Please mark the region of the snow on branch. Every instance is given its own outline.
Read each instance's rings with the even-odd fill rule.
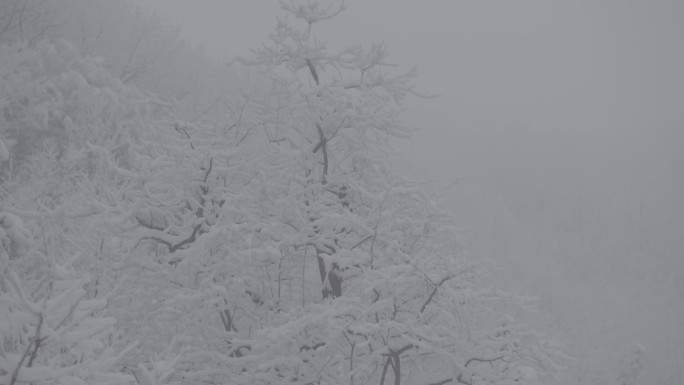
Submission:
[[[296,5],[294,1],[290,1],[289,4],[281,0],[280,3],[282,9],[292,14],[296,18],[305,20],[310,25],[325,20],[330,19],[336,16],[346,9],[343,1],[340,1],[338,5],[332,4],[326,7],[321,7],[319,3],[310,0],[305,4]]]

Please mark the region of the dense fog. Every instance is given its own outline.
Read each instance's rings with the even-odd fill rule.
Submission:
[[[537,1],[347,1],[338,15],[339,2],[241,1],[133,0],[125,6],[105,2],[25,2],[8,0],[0,10],[0,154],[0,256],[8,265],[0,277],[0,324],[0,383],[92,383],[255,383],[334,383],[342,377],[352,383],[438,384],[684,384],[684,43],[684,3],[675,0]],[[38,358],[42,341],[64,334],[72,337],[53,351],[77,351],[81,359]],[[393,323],[403,306],[412,329],[383,325],[377,310],[367,323],[354,325],[383,303]],[[419,279],[407,272],[394,254],[428,259]],[[522,333],[514,342],[495,339],[515,329],[513,319],[549,340]],[[88,332],[61,333],[60,327],[97,314]],[[49,310],[61,315],[59,305],[67,309],[52,330],[39,333]],[[31,257],[49,261],[51,279],[41,277]],[[416,327],[437,304],[433,332]],[[305,179],[321,188],[296,195],[292,186]],[[397,306],[397,289],[404,286],[419,292]],[[456,356],[452,374],[430,368]],[[75,285],[54,284],[60,302],[51,306],[53,278]],[[92,376],[115,368],[122,377]],[[459,273],[436,277],[445,265]],[[398,110],[412,137],[394,119]],[[309,220],[311,241],[300,241]],[[287,51],[286,39],[295,41],[299,50]],[[104,357],[86,367],[91,353]],[[297,33],[301,21],[317,19]],[[228,348],[211,345],[226,337]],[[56,370],[73,364],[87,369]],[[227,265],[221,253],[237,257]],[[149,281],[150,297],[140,296]],[[201,254],[201,262],[185,262]]]
[[[578,371],[569,375],[568,383],[587,384],[611,379],[623,356],[636,344],[644,346],[646,364],[640,381],[667,384],[683,383],[684,375],[678,364],[684,357],[684,215],[684,49],[684,5],[675,1],[537,2],[479,2],[475,1],[381,2],[347,1],[348,11],[326,30],[326,39],[341,45],[357,42],[386,42],[394,62],[403,67],[418,66],[420,90],[438,94],[439,98],[407,102],[406,120],[420,129],[409,142],[397,144],[402,153],[401,166],[416,180],[425,181],[441,198],[469,234],[473,249],[483,257],[494,259],[501,267],[495,281],[505,287],[541,298],[539,323],[557,332],[578,360]],[[183,34],[220,61],[236,54],[232,47],[241,48],[263,37],[264,26],[278,14],[267,4],[203,1],[189,7],[181,1],[153,1],[145,3],[183,26]]]

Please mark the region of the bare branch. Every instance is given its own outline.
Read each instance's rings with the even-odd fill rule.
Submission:
[[[32,365],[34,359],[40,346],[41,339],[40,336],[41,330],[43,323],[43,315],[42,312],[39,316],[39,321],[36,327],[35,335],[30,341],[26,348],[13,373],[10,381],[9,385],[16,385],[17,377],[24,361],[28,357],[32,347],[33,347],[29,361],[28,368]]]
[[[427,306],[432,300],[440,286],[446,282],[447,281],[455,277],[455,275],[453,274],[443,278],[438,284],[436,284],[433,290],[430,295],[426,301],[422,306],[419,312],[419,313],[423,313]]]
[[[322,129],[319,123],[316,123],[316,127],[318,131],[320,140],[323,157],[323,167],[324,165],[323,173],[322,182],[325,183],[328,171],[328,158],[326,142],[327,141],[325,137]]]
[[[479,358],[475,357],[471,358],[465,363],[464,367],[469,367],[467,366],[473,362],[491,363],[505,358],[505,356],[500,356],[495,358],[489,359]]]
[[[311,60],[306,60],[307,65],[311,73],[312,77],[314,80],[316,85],[318,86],[319,84],[319,78],[317,72],[312,63]]]

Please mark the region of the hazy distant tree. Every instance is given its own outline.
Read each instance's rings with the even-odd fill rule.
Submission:
[[[617,385],[634,385],[640,383],[640,377],[644,362],[644,348],[635,343],[621,358],[620,366],[621,366],[617,379]]]
[[[127,156],[122,148],[124,131],[109,124],[122,121],[114,117],[125,116],[126,109],[115,101],[127,91],[118,80],[111,77],[93,60],[82,58],[71,44],[62,41],[52,44],[41,42],[29,48],[20,43],[0,46],[2,75],[0,83],[1,137],[5,153],[0,174],[2,202],[0,206],[0,342],[0,382],[7,384],[121,384],[132,382],[132,377],[119,373],[121,358],[130,346],[121,342],[115,327],[116,319],[107,314],[113,286],[100,281],[103,265],[95,266],[98,254],[93,236],[98,230],[85,227],[94,224],[89,217],[103,212],[102,207],[84,198],[87,194],[83,189],[95,175],[111,180],[110,185],[99,185],[101,194],[114,192],[115,179],[101,174],[105,161],[113,161],[123,170]],[[98,146],[108,147],[107,159],[98,158]]]
[[[54,2],[37,0],[6,0],[0,3],[0,43],[15,43],[17,42],[30,45],[34,44],[43,39],[47,38],[58,26],[61,13],[59,4]]]
[[[0,208],[0,237],[3,255],[3,290],[0,305],[0,325],[8,327],[1,333],[7,340],[4,357],[8,360],[1,368],[10,383],[82,383],[131,383],[133,377],[116,374],[128,362],[121,359],[124,349],[135,345],[135,341],[122,334],[126,329],[125,307],[130,306],[122,277],[126,274],[128,240],[135,238],[123,229],[134,224],[131,214],[144,190],[144,163],[141,158],[162,150],[163,127],[175,134],[166,117],[171,107],[132,87],[127,86],[102,67],[101,61],[82,57],[72,44],[61,40],[53,43],[43,41],[31,48],[18,44],[0,46],[3,76],[0,82],[1,137],[6,145],[8,159],[0,165],[2,204]],[[163,368],[167,360],[146,355],[137,361]],[[162,374],[137,367],[132,373],[154,377]],[[127,357],[137,350],[126,350]]]
[[[44,1],[40,0],[9,0],[0,2],[0,43],[33,46],[46,39],[65,39],[71,42],[82,55],[104,58],[103,64],[124,83],[132,84],[161,95],[168,101],[177,105],[176,113],[183,118],[193,120],[217,115],[227,109],[226,98],[231,95],[229,85],[238,81],[234,72],[209,60],[199,48],[192,47],[181,38],[179,28],[131,1],[79,0]]]

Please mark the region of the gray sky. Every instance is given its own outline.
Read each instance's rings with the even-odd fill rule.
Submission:
[[[448,176],[498,173],[498,162],[510,163],[509,157],[522,150],[524,157],[557,155],[558,150],[575,152],[574,156],[583,158],[583,151],[608,153],[614,160],[594,154],[603,167],[627,159],[668,163],[668,159],[653,159],[675,152],[676,141],[681,141],[684,98],[684,43],[684,3],[677,1],[421,1],[353,1],[346,1],[348,11],[320,29],[321,35],[337,46],[384,41],[389,47],[395,62],[406,68],[418,63],[420,71],[419,83],[425,90],[443,95],[437,100],[415,102],[407,116],[408,121],[425,129],[412,142],[412,147],[426,149],[409,155],[414,169],[435,179]],[[243,55],[266,40],[279,13],[277,1],[165,0],[139,0],[153,5],[159,12],[184,26],[183,34],[189,41],[202,44],[211,56],[221,58]],[[591,140],[593,148],[563,149],[565,140],[577,147]],[[554,148],[554,154],[543,153],[548,140]]]
[[[400,146],[404,155],[400,166],[419,179],[430,179],[434,186],[445,186],[459,177],[465,177],[450,196],[449,207],[480,233],[479,252],[502,262],[510,286],[543,296],[561,330],[563,324],[597,344],[574,346],[587,357],[602,353],[627,335],[642,337],[655,358],[650,370],[663,372],[663,359],[684,358],[684,334],[678,326],[684,311],[670,308],[684,297],[684,283],[663,286],[668,279],[684,281],[684,111],[684,2],[675,0],[555,0],[481,1],[471,0],[392,1],[346,0],[347,11],[318,30],[335,47],[385,41],[395,62],[406,69],[418,63],[421,89],[442,95],[437,99],[411,101],[406,120],[422,129],[408,145]],[[209,55],[221,60],[244,54],[266,41],[280,11],[277,1],[231,0],[140,0],[184,27],[183,34],[191,42],[203,45]]]

